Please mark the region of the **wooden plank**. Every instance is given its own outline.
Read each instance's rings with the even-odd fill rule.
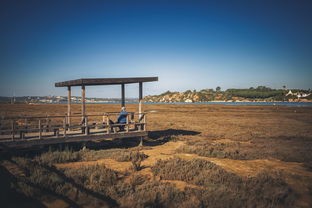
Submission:
[[[86,85],[84,86],[97,85],[108,85],[127,84],[134,83],[147,82],[158,81],[158,77],[132,77],[130,78],[85,78],[60,82],[55,83],[55,87],[60,87],[75,86],[79,86]]]

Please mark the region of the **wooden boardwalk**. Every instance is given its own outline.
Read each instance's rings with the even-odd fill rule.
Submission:
[[[36,138],[22,139],[18,139],[12,140],[7,138],[3,138],[3,134],[0,138],[1,138],[0,143],[0,148],[4,149],[7,148],[29,148],[35,146],[51,145],[61,143],[85,142],[89,141],[93,141],[111,138],[111,139],[120,138],[142,137],[148,136],[147,135],[147,131],[132,131],[134,132],[130,132],[106,133],[93,133],[89,135],[79,134],[78,132],[76,133],[67,134],[66,137],[56,137],[54,136],[44,137],[40,139]]]
[[[147,136],[146,125],[146,114],[142,113],[141,114],[129,113],[127,117],[127,122],[124,124],[112,124],[110,118],[119,114],[117,113],[107,113],[100,115],[86,115],[82,118],[83,122],[77,122],[82,115],[71,116],[72,120],[76,119],[76,123],[68,124],[69,116],[57,116],[35,117],[20,117],[2,118],[1,122],[0,137],[0,149],[13,148],[13,149],[28,148],[35,146],[51,145],[61,143],[83,142],[107,139],[139,137],[140,138]],[[88,122],[88,120],[93,117],[92,122]],[[94,120],[100,118],[100,121],[95,122]],[[134,115],[138,115],[136,121]],[[63,124],[59,123],[63,120]]]

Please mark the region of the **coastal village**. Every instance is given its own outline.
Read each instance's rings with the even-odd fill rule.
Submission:
[[[215,89],[204,89],[199,91],[193,90],[188,90],[184,92],[174,92],[168,91],[159,95],[149,95],[144,97],[144,101],[150,103],[190,103],[213,102],[312,102],[312,94],[310,90],[287,89],[272,89],[260,86],[259,87],[246,89],[228,89],[223,91],[218,87]],[[11,103],[42,104],[52,104],[67,103],[67,96],[24,96],[22,97],[0,97],[0,102],[5,103]],[[86,98],[86,103],[120,103],[120,98]],[[81,96],[71,96],[71,103],[81,103]],[[126,98],[125,103],[133,103],[138,102],[138,98]]]
[[[144,98],[146,102],[151,102],[160,103],[158,102],[171,103],[182,102],[187,103],[210,102],[280,102],[278,101],[287,102],[312,102],[312,96],[310,91],[296,90],[274,90],[270,89],[265,91],[257,90],[259,87],[255,89],[241,90],[228,90],[224,91],[209,89],[205,89],[200,91],[192,90],[194,91],[189,90],[184,92],[172,92],[168,91],[160,95],[148,96]]]

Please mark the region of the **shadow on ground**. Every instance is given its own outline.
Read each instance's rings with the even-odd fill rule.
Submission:
[[[62,172],[53,166],[44,165],[37,162],[32,161],[32,163],[38,167],[42,168],[47,170],[48,172],[53,173],[60,177],[64,182],[69,184],[73,187],[76,188],[76,193],[75,200],[72,200],[72,199],[65,195],[58,193],[54,190],[50,188],[42,186],[41,184],[37,184],[24,180],[24,184],[25,183],[31,187],[35,188],[39,190],[44,194],[53,196],[66,202],[71,207],[79,207],[79,206],[76,202],[78,195],[78,191],[94,198],[102,201],[108,204],[109,207],[117,207],[118,205],[116,201],[110,197],[86,188],[82,185],[78,183],[76,183],[73,179],[68,177]],[[25,172],[29,172],[30,170],[25,167],[19,167],[22,168]],[[10,162],[16,164],[14,165],[18,165],[15,161],[11,160],[9,160]],[[14,177],[12,174],[10,177]],[[38,206],[34,206],[32,207],[36,207]]]
[[[171,140],[173,138],[172,137],[181,135],[184,136],[191,136],[200,134],[201,132],[187,130],[175,129],[168,129],[164,130],[154,131],[149,131],[148,134],[147,138],[143,138],[143,145],[146,146],[154,146],[161,145]],[[90,142],[86,143],[86,145],[89,149],[93,149],[124,148],[128,148],[135,147],[139,145],[141,141],[141,138],[123,138],[121,139],[117,139],[110,141],[105,140],[101,142]]]
[[[175,129],[168,129],[166,130],[154,131],[150,131],[148,134],[148,140],[147,138],[144,142],[144,146],[154,146],[161,145],[169,141],[175,136],[192,136],[200,134],[201,132],[187,130]]]
[[[175,129],[169,129],[165,130],[155,131],[151,131],[148,133],[148,137],[152,139],[158,139],[163,137],[164,138],[169,138],[173,136],[184,135],[182,136],[187,136],[187,135],[191,136],[200,134],[201,132],[187,130]]]
[[[11,185],[14,183],[16,183],[17,179],[6,169],[4,167],[0,166],[0,184],[1,182],[0,191],[0,202],[2,207],[40,207],[45,207],[41,202],[37,201],[37,200],[27,196],[14,190]]]

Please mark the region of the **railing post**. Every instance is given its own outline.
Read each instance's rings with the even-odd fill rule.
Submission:
[[[51,132],[51,121],[49,117],[47,117],[47,127],[46,132]]]
[[[143,83],[141,82],[139,82],[139,121],[141,121],[142,114],[142,110],[143,96]]]
[[[89,133],[88,122],[88,118],[89,117],[85,116],[85,135],[88,135]]]
[[[39,122],[39,139],[41,139],[42,135],[41,121],[40,118],[38,124]]]
[[[126,118],[126,132],[129,132],[129,113]]]
[[[20,131],[20,139],[22,139],[23,141],[24,137],[24,131]]]
[[[28,125],[28,121],[26,117],[24,123],[25,121],[25,129],[26,129],[25,133],[27,133]]]
[[[12,142],[14,140],[15,132],[15,121],[13,120],[11,120],[12,132]]]
[[[144,127],[143,125],[143,130],[146,131],[146,124],[147,126],[146,119],[146,114],[144,114],[143,122],[144,124],[143,123]]]
[[[2,118],[0,121],[0,135],[2,135]]]
[[[66,126],[67,128],[66,124],[67,124],[66,120],[66,116],[65,115],[63,122],[64,134],[63,135],[65,139],[67,136],[67,134],[66,129],[67,131]]]
[[[138,127],[138,131],[141,131],[142,130],[142,126],[140,116],[141,114],[139,114]],[[144,115],[142,115],[142,116],[143,116]],[[142,118],[142,117],[141,116],[141,118]]]
[[[71,86],[68,86],[68,94],[67,109],[67,116],[68,130],[70,130],[71,122]]]
[[[110,127],[111,129],[110,125],[109,118],[110,117],[106,116],[107,128],[107,132],[109,135],[110,132]]]

